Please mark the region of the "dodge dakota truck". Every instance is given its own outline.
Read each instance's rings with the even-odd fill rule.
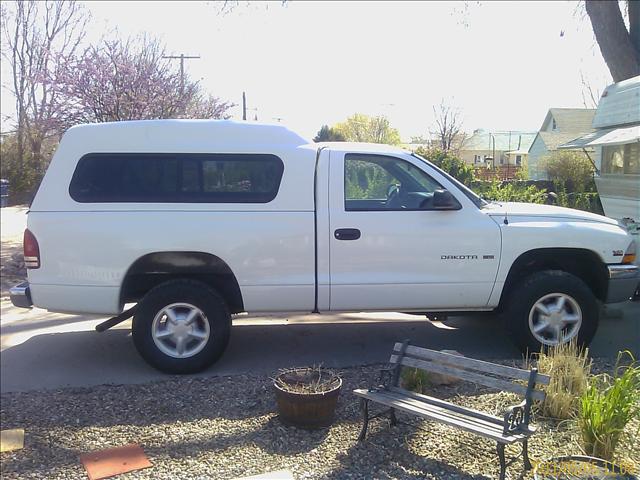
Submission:
[[[489,202],[423,158],[398,148],[376,144],[339,143],[315,144],[280,125],[204,120],[153,120],[81,125],[66,131],[30,208],[23,246],[29,281],[11,289],[12,303],[26,308],[33,305],[56,312],[89,313],[113,317],[96,328],[101,331],[132,316],[132,339],[143,359],[165,372],[186,373],[204,369],[221,357],[230,338],[232,315],[241,312],[330,312],[353,311],[450,312],[498,312],[519,348],[531,351],[572,340],[587,344],[597,331],[601,303],[627,301],[639,284],[635,241],[617,221],[591,213],[548,205]]]

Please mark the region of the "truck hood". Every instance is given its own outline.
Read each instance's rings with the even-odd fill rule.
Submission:
[[[549,205],[514,202],[493,202],[481,208],[491,216],[498,216],[517,217],[540,217],[560,219],[570,221],[584,221],[618,225],[616,220],[600,215],[579,210],[568,208]]]

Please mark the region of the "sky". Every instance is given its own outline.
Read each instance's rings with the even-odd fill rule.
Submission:
[[[388,117],[393,127],[398,128],[404,141],[427,135],[434,122],[433,106],[444,100],[460,109],[466,132],[479,128],[496,131],[516,130],[537,131],[550,107],[584,107],[581,74],[598,91],[612,81],[593,36],[589,20],[575,2],[309,2],[290,0],[286,4],[240,1],[230,12],[222,13],[220,2],[83,2],[92,15],[91,27],[87,33],[87,41],[97,41],[104,35],[134,36],[145,32],[162,38],[170,54],[198,55],[202,58],[185,61],[185,70],[210,93],[238,104],[231,113],[240,120],[242,91],[246,91],[250,119],[256,115],[261,122],[281,122],[311,139],[323,124],[334,124],[357,112]],[[11,105],[9,94],[3,88],[2,105],[3,114]]]

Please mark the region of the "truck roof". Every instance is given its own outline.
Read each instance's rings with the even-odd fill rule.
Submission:
[[[363,153],[385,153],[392,154],[407,153],[408,151],[399,146],[395,146],[386,144],[355,142],[320,142],[320,143],[313,144],[319,147],[326,147],[337,150],[343,151]]]
[[[382,144],[347,142],[328,142],[314,143],[295,132],[280,124],[273,124],[241,121],[200,119],[159,119],[157,120],[138,120],[75,125],[65,133],[63,143],[67,143],[86,145],[91,151],[127,149],[144,150],[145,145],[152,145],[156,148],[173,146],[181,150],[215,146],[219,150],[237,150],[238,146],[261,149],[268,147],[288,147],[295,148],[307,145],[315,149],[323,147],[344,151],[365,153],[369,152],[395,154],[407,151],[400,147]]]
[[[159,120],[142,120],[86,124],[77,125],[69,129],[64,136],[74,138],[86,143],[108,139],[115,148],[120,144],[129,144],[133,141],[140,143],[156,143],[157,139],[164,143],[174,139],[181,143],[185,141],[194,142],[200,140],[208,144],[216,144],[223,148],[227,145],[262,146],[271,145],[297,147],[311,142],[283,125],[227,120],[171,119],[161,119]]]

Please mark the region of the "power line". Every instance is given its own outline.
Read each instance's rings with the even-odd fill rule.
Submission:
[[[187,59],[199,59],[202,57],[198,56],[187,56],[183,54],[178,55],[180,56],[164,56],[161,58],[168,59],[179,59],[180,61],[180,66],[181,88],[181,94],[184,93],[184,60]]]

